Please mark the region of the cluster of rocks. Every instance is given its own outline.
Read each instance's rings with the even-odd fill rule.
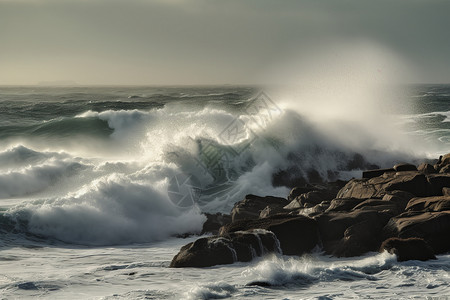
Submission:
[[[388,169],[380,169],[365,171],[361,179],[353,179],[347,182],[341,181],[317,185],[309,184],[292,189],[287,199],[269,196],[263,197],[249,195],[234,205],[230,216],[221,214],[209,215],[204,227],[204,232],[213,232],[214,236],[203,238],[184,246],[171,262],[171,267],[203,267],[240,261],[248,261],[257,256],[272,252],[277,252],[287,255],[301,255],[311,251],[315,248],[321,249],[325,254],[341,257],[358,256],[371,251],[388,251],[396,254],[399,261],[414,259],[423,260],[435,258],[435,254],[450,252],[450,153],[439,159],[435,165],[424,163],[417,167],[410,164],[400,164]]]

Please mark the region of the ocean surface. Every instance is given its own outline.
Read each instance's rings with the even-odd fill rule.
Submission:
[[[0,299],[220,299],[225,298],[248,299],[450,299],[450,255],[439,255],[438,260],[425,262],[411,261],[399,263],[394,256],[384,253],[369,253],[364,257],[339,259],[323,255],[320,251],[301,257],[274,255],[258,258],[251,262],[205,268],[171,269],[168,265],[181,246],[199,237],[178,238],[186,233],[199,233],[205,220],[204,212],[229,213],[234,203],[243,199],[247,193],[287,197],[291,185],[358,177],[366,166],[388,167],[395,163],[431,161],[450,151],[450,85],[416,85],[341,92],[336,93],[322,86],[289,88],[281,87],[266,89],[240,86],[192,87],[0,87]],[[257,281],[270,283],[267,287],[251,285]]]

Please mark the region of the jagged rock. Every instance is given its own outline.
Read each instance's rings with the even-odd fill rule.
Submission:
[[[425,175],[416,171],[406,171],[404,172],[391,172],[385,173],[381,176],[368,179],[354,179],[349,181],[337,194],[337,198],[357,198],[362,199],[377,198],[381,198],[389,191],[399,190],[409,192],[416,196],[427,196],[428,181]]]
[[[257,219],[260,217],[261,211],[265,209],[268,205],[271,208],[272,212],[276,211],[276,213],[283,211],[283,207],[287,205],[288,201],[284,198],[268,196],[266,197],[262,197],[249,194],[245,196],[245,199],[236,203],[233,208],[231,212],[232,222],[239,220],[252,219]]]
[[[301,194],[294,199],[287,205],[283,209],[290,210],[306,207],[311,207],[317,205],[323,201],[327,201],[331,200],[336,196],[337,192],[332,190],[323,189],[321,190],[316,190],[304,193]]]
[[[278,241],[273,233],[265,230],[255,230],[251,231],[230,233],[227,237],[220,236],[216,236],[205,238],[201,238],[182,247],[177,255],[173,259],[169,267],[206,267],[223,264],[230,264],[239,261],[245,262],[250,260],[257,256],[272,252],[278,252]]]
[[[427,163],[423,163],[419,165],[417,169],[418,169],[419,172],[426,174],[433,174],[438,172],[436,170],[431,164]]]
[[[317,245],[319,240],[316,222],[312,219],[305,216],[295,216],[284,214],[280,215],[276,215],[266,218],[254,220],[241,220],[228,224],[221,228],[219,234],[222,236],[226,236],[232,232],[249,230],[254,229],[265,229],[274,233],[279,241],[283,254],[290,255],[300,255],[310,251]]]
[[[432,212],[424,212],[408,211],[389,220],[389,221],[383,229],[383,233],[386,238],[393,237],[407,238],[414,237],[423,238],[432,248],[436,254],[444,253],[450,251],[450,211]]]
[[[222,226],[231,222],[231,217],[230,215],[218,213],[214,214],[204,213],[207,218],[207,219],[203,225],[203,228],[201,234],[209,233],[216,234],[217,234],[219,230]]]
[[[436,259],[432,249],[426,242],[426,241],[420,238],[409,238],[405,239],[397,238],[389,238],[383,242],[380,248],[380,252],[386,251],[392,254],[396,254],[398,261],[417,260],[425,261],[431,259]]]
[[[417,171],[417,170],[416,166],[411,164],[404,163],[402,164],[396,164],[393,168],[394,170],[398,172],[405,171]]]
[[[341,198],[339,199],[333,199],[330,204],[327,210],[326,209],[327,212],[336,211],[349,211],[355,207],[357,205],[364,201],[363,199],[355,198]]]
[[[441,211],[450,210],[450,196],[436,196],[434,197],[414,198],[409,201],[406,207],[406,210],[413,211]]]
[[[312,207],[304,208],[298,210],[297,212],[299,215],[303,215],[309,217],[313,217],[324,212],[329,208],[331,201],[322,201],[321,203],[316,205]]]
[[[317,188],[311,185],[308,185],[300,187],[295,187],[291,190],[289,195],[288,196],[287,200],[290,201],[294,200],[294,199],[302,194],[307,193],[312,191],[317,190]]]
[[[450,196],[450,187],[443,187],[442,190],[442,194],[445,196]]]
[[[449,153],[445,155],[440,157],[436,165],[435,164],[435,168],[438,172],[443,173],[448,172],[448,169],[450,165],[450,153]],[[443,171],[444,168],[446,168],[447,169]]]

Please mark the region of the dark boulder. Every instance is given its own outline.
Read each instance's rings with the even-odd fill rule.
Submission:
[[[383,229],[383,234],[385,238],[393,237],[406,238],[414,237],[423,238],[432,248],[436,254],[445,253],[450,251],[450,211],[432,212],[426,212],[408,211],[395,217],[391,218]]]
[[[428,192],[427,195],[430,196],[438,196],[443,195],[442,190],[442,189],[446,187],[450,187],[450,176],[449,172],[444,174],[433,174],[427,175],[428,188]]]
[[[249,194],[245,196],[245,199],[236,203],[233,208],[231,212],[232,221],[243,220],[248,219],[257,219],[260,217],[261,211],[265,209],[268,205],[271,209],[273,213],[283,212],[283,207],[287,205],[288,201],[284,198],[268,196],[264,197],[257,196]]]
[[[381,232],[384,224],[380,223],[375,219],[369,219],[349,226],[344,232],[343,238],[335,244],[334,248],[331,252],[331,254],[337,257],[348,257],[359,256],[371,251],[375,251],[378,249],[382,237]]]
[[[380,248],[380,252],[385,251],[396,255],[399,262],[403,261],[412,260],[418,260],[425,261],[431,259],[436,259],[432,249],[426,242],[426,241],[420,238],[409,238],[405,239],[397,238],[389,238],[383,242]]]
[[[224,264],[230,264],[239,261],[245,262],[249,261],[255,257],[263,255],[266,253],[279,252],[278,241],[273,233],[265,230],[253,230],[255,231],[237,232],[230,234],[226,237],[220,237],[216,236],[205,238],[201,238],[182,247],[172,260],[170,267],[206,267]]]
[[[254,220],[242,220],[231,223],[221,228],[219,234],[226,237],[232,232],[241,231],[245,231],[253,229],[264,229],[273,232],[279,241],[282,252],[286,255],[300,255],[310,251],[317,245],[319,240],[317,226],[316,222],[312,219],[305,216],[295,216],[282,214],[280,215],[276,215],[266,218]]]
[[[376,251],[381,243],[382,235],[382,229],[391,217],[390,214],[381,212],[374,210],[362,210],[361,209],[348,212],[327,212],[313,218],[318,222],[319,231],[323,248],[327,254],[339,256],[347,256],[360,255],[368,251]],[[349,227],[354,226],[353,229]]]

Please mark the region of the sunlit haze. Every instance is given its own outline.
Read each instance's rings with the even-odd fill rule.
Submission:
[[[54,85],[117,85],[240,84],[277,83],[288,78],[286,74],[307,68],[326,69],[331,58],[340,61],[343,49],[358,52],[358,59],[368,61],[368,72],[381,77],[387,68],[394,69],[390,74],[398,74],[397,82],[412,83],[449,83],[450,79],[449,1],[365,1],[330,1],[215,1],[197,0],[147,1],[141,0],[119,1],[94,0],[90,1],[62,0],[0,0],[0,85],[26,85],[31,84]],[[352,72],[354,65],[344,63],[339,70],[344,77]],[[378,53],[376,64],[371,64],[374,52]]]

